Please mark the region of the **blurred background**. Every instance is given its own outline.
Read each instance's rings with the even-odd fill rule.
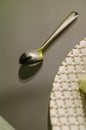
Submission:
[[[48,130],[48,112],[50,93],[52,88],[52,84],[57,71],[61,63],[67,55],[72,48],[81,40],[86,36],[86,0],[0,0],[0,115],[6,120],[17,130]],[[47,38],[56,28],[62,21],[71,11],[77,11],[79,14],[78,20],[69,27],[54,43],[47,51],[44,57],[44,61],[41,67],[37,68],[37,71],[32,74],[30,77],[29,70],[24,68],[22,70],[19,64],[19,57],[25,50],[30,49],[37,49]],[[20,75],[26,75],[27,72],[27,75],[25,79],[22,79]]]

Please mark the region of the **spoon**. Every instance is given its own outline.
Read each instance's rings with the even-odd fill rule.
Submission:
[[[32,50],[28,51],[29,50],[26,51],[20,56],[19,63],[23,65],[35,65],[43,61],[43,54],[44,52],[56,38],[68,27],[71,23],[77,19],[78,15],[78,13],[74,11],[72,11],[64,20],[52,34],[40,47],[40,48],[36,50]]]

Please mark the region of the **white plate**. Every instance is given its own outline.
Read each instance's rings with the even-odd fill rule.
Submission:
[[[53,130],[86,130],[86,117],[84,111],[83,105],[82,98],[80,94],[80,91],[78,87],[78,81],[86,72],[86,38],[78,43],[75,47],[68,55],[62,63],[60,67],[59,68],[54,80],[52,89],[50,97],[50,121],[52,129]]]

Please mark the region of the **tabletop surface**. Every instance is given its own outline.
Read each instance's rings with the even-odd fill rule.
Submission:
[[[66,0],[66,2],[63,0],[52,0],[54,1],[45,0],[41,1],[37,0],[33,1],[34,0],[25,0],[17,1],[9,0],[0,1],[0,115],[6,120],[17,130],[48,130],[48,110],[50,94],[52,88],[52,84],[58,68],[71,49],[82,39],[86,36],[86,0]],[[26,67],[21,67],[19,64],[19,57],[25,50],[30,49],[37,49],[47,38],[69,13],[74,10],[78,12],[79,14],[78,20],[71,25],[53,44],[47,51],[44,56],[44,60],[42,65],[37,68],[32,72],[30,68]]]

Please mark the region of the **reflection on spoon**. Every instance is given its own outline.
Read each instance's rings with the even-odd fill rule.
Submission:
[[[37,73],[38,71],[41,67],[43,62],[40,62],[40,63],[34,66],[25,65],[21,65],[19,71],[19,78],[21,81],[28,80],[32,79]]]
[[[78,13],[74,11],[72,11],[64,20],[54,32],[41,46],[39,49],[35,50],[25,51],[21,56],[19,60],[20,64],[25,65],[36,65],[37,62],[37,64],[40,63],[43,59],[43,54],[44,52],[56,38],[68,27],[71,23],[77,19],[78,15]]]

